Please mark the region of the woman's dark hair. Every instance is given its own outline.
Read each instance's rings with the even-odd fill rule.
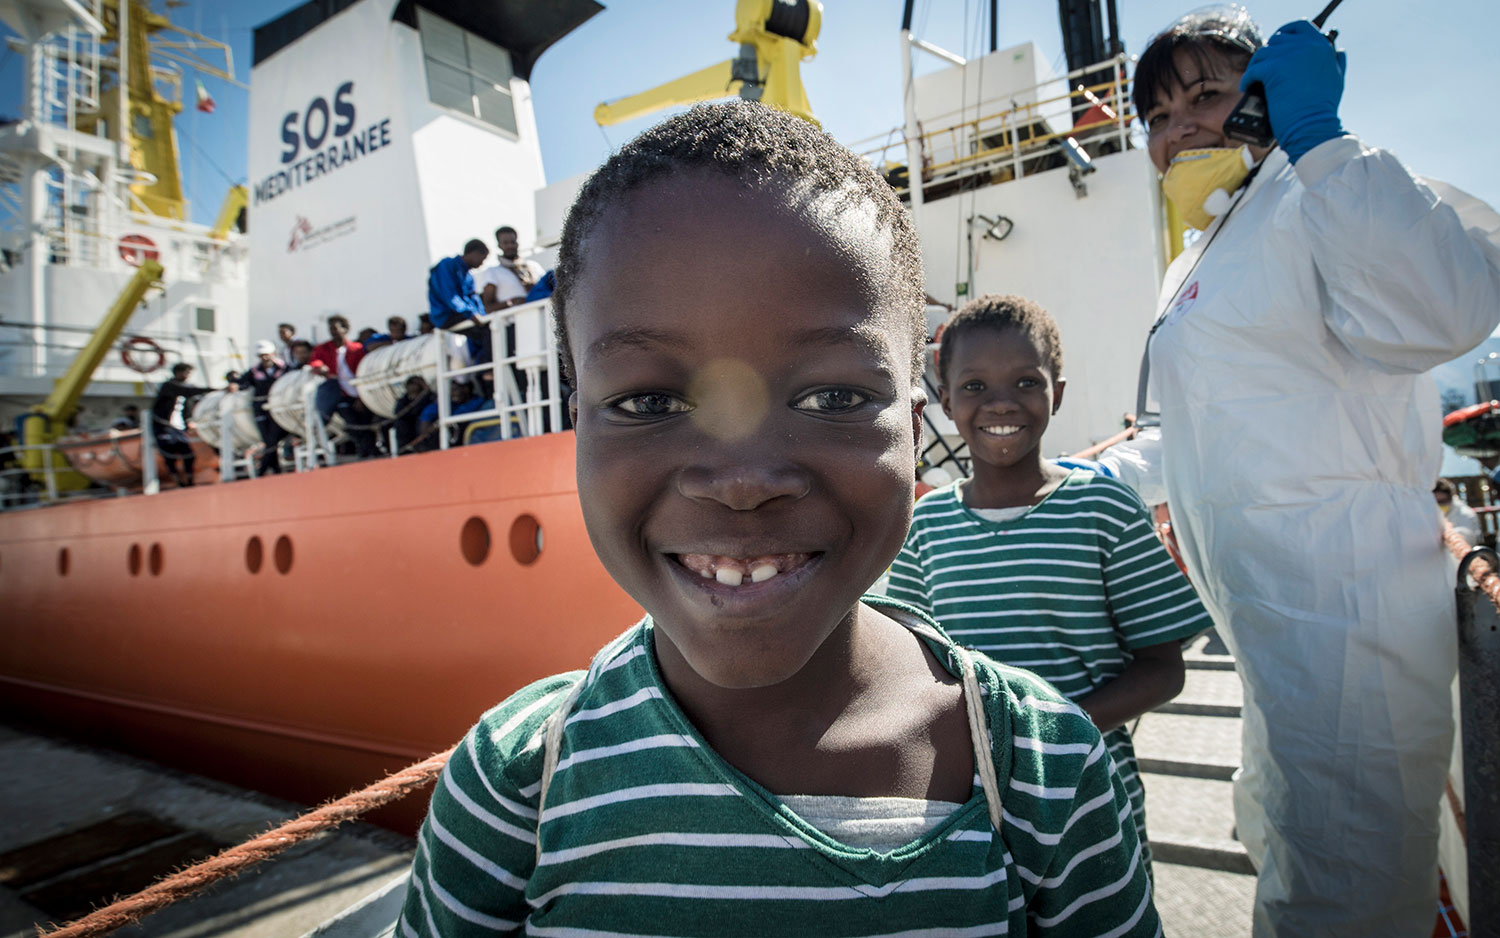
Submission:
[[[909,214],[887,182],[870,166],[823,131],[803,119],[752,102],[736,101],[700,105],[650,128],[612,155],[584,184],[573,203],[564,226],[555,273],[557,288],[552,298],[560,360],[569,383],[576,384],[565,314],[573,288],[587,272],[587,238],[610,208],[629,193],[681,170],[703,170],[735,178],[748,188],[786,191],[789,183],[816,194],[839,194],[849,204],[866,201],[875,208],[874,227],[891,233],[890,263],[885,273],[885,287],[893,294],[891,306],[911,320],[913,377],[921,375],[926,333],[924,281],[920,245]]]
[[[1177,51],[1182,50],[1189,55],[1201,74],[1217,74],[1224,64],[1236,72],[1242,72],[1253,54],[1263,43],[1258,30],[1242,9],[1237,12],[1230,10],[1188,14],[1153,39],[1138,60],[1133,81],[1133,98],[1137,116],[1142,120],[1155,105],[1159,96],[1170,88],[1183,86],[1184,82],[1176,63]]]
[[[940,384],[946,385],[948,363],[961,336],[979,329],[998,331],[1016,330],[1025,335],[1041,352],[1054,381],[1062,375],[1062,352],[1059,329],[1053,317],[1039,304],[1020,296],[987,294],[966,303],[949,318],[943,328],[937,360]]]

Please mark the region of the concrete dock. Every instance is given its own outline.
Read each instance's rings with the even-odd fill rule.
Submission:
[[[304,811],[306,807],[158,766],[117,752],[87,747],[9,723],[0,724],[0,937],[33,938],[38,924],[64,923],[107,903],[114,896],[133,893],[165,875],[269,829]],[[370,825],[350,824],[293,848],[276,858],[114,934],[126,938],[297,938],[407,870],[413,841]]]

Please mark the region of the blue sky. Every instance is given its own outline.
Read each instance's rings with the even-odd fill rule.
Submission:
[[[1347,0],[1331,19],[1351,62],[1342,111],[1345,125],[1373,143],[1393,150],[1420,172],[1442,178],[1493,203],[1500,203],[1500,181],[1488,171],[1499,136],[1491,110],[1495,35],[1500,22],[1500,5],[1490,0],[1466,0],[1420,5],[1394,0]],[[724,38],[733,27],[734,0],[604,0],[607,9],[546,54],[532,74],[546,174],[552,181],[588,170],[649,120],[600,130],[590,116],[595,103],[644,89],[731,56],[735,48]],[[898,37],[902,0],[826,0],[818,56],[802,69],[815,112],[834,135],[849,142],[894,128],[901,120]],[[219,107],[211,116],[187,110],[179,121],[182,161],[195,219],[211,222],[228,183],[245,179],[248,93],[218,80],[203,79]],[[192,0],[172,13],[179,23],[231,44],[238,78],[248,82],[252,27],[297,5],[289,0]],[[951,50],[972,55],[987,48],[986,0],[917,0],[915,22],[920,35]],[[1056,4],[1042,0],[1001,0],[999,17],[1001,46],[1032,39],[1046,62],[1062,63]],[[1139,53],[1150,35],[1197,2],[1189,0],[1119,0],[1122,36],[1130,52]],[[1263,0],[1250,7],[1268,33],[1286,20],[1314,15],[1324,0]],[[20,55],[0,52],[0,113],[16,113],[21,79]],[[937,61],[919,55],[922,69],[937,68]]]

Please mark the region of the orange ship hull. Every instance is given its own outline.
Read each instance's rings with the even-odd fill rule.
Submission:
[[[539,676],[585,667],[595,651],[642,614],[599,565],[584,528],[574,480],[574,436],[565,433],[145,497],[113,499],[0,515],[0,590],[6,610],[0,630],[0,701],[14,714],[178,766],[307,803],[338,794],[454,743],[482,711]],[[410,830],[425,810],[426,797],[412,797],[377,819]]]

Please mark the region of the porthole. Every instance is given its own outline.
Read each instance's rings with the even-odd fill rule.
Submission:
[[[543,531],[536,518],[528,514],[517,516],[511,527],[509,535],[509,543],[511,552],[516,561],[523,565],[533,564],[538,558],[543,548]]]
[[[142,565],[142,551],[139,544],[132,544],[129,549],[127,559],[127,565],[130,576],[139,576]]]
[[[248,570],[251,574],[257,574],[262,567],[264,550],[261,539],[257,536],[251,536],[247,542],[245,552],[245,563]]]
[[[57,561],[57,568],[60,576],[67,576],[70,569],[70,553],[68,548],[64,547],[59,549]]]
[[[277,540],[273,550],[273,559],[277,570],[282,574],[288,574],[293,564],[293,544],[288,536],[282,535]]]
[[[476,516],[468,519],[462,527],[460,537],[460,546],[461,554],[468,563],[474,566],[479,566],[487,559],[491,546],[491,536],[487,523],[481,518]]]
[[[164,552],[161,543],[153,543],[150,547],[148,554],[148,565],[149,571],[152,576],[158,576],[162,573],[164,562]]]

